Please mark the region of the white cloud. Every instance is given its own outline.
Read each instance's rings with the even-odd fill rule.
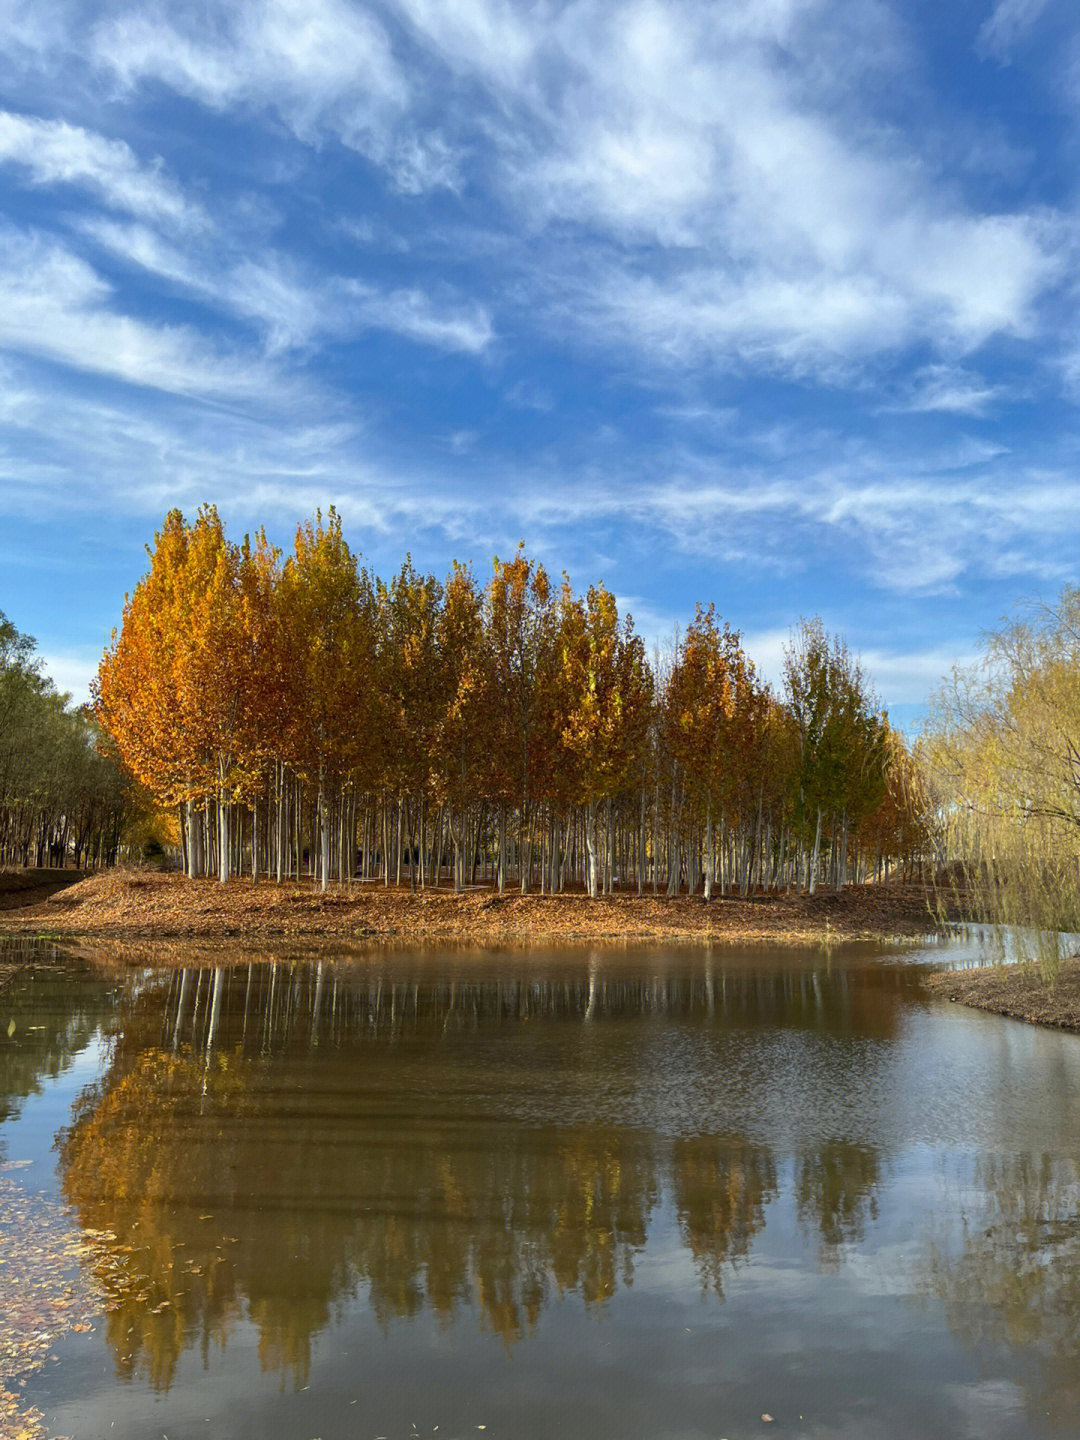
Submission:
[[[976,654],[967,652],[963,642],[951,647],[940,643],[926,649],[902,651],[876,646],[861,649],[853,646],[853,654],[880,700],[888,706],[922,704],[956,665],[964,666],[973,663]],[[743,636],[743,646],[763,677],[781,694],[783,689],[784,654],[792,639],[791,628],[751,631]],[[843,627],[827,625],[835,633],[841,634]]]
[[[156,326],[113,309],[111,288],[86,262],[56,242],[7,228],[0,230],[0,348],[45,359],[83,371],[173,393],[232,399],[267,399],[284,388],[257,355],[230,352],[211,344],[186,326]]]
[[[300,139],[313,144],[329,134],[375,159],[396,161],[415,182],[423,169],[420,159],[396,153],[396,124],[409,105],[411,90],[408,76],[393,55],[386,31],[370,12],[338,0],[243,0],[235,5],[173,5],[159,9],[130,9],[98,25],[93,40],[94,57],[127,89],[154,79],[218,111],[237,105],[275,111]],[[444,175],[448,166],[428,159],[428,170]]]
[[[0,11],[0,51],[17,63],[40,65],[45,57],[57,51],[62,51],[70,40],[71,21],[70,6],[62,3],[45,4],[42,0],[6,0]]]
[[[1006,398],[1008,392],[1002,386],[990,384],[974,373],[959,366],[943,363],[925,366],[911,377],[904,396],[898,401],[883,408],[904,412],[937,412],[982,417],[987,413],[995,401]]]
[[[154,80],[219,111],[237,107],[278,114],[298,137],[314,145],[332,136],[383,166],[388,183],[409,196],[439,187],[509,203],[532,235],[546,229],[565,243],[544,244],[521,291],[530,324],[545,320],[563,342],[627,349],[682,365],[708,361],[843,380],[866,358],[923,343],[954,356],[972,352],[994,335],[1032,335],[1039,301],[1064,273],[1067,239],[1053,214],[980,210],[937,176],[939,145],[906,136],[880,118],[879,92],[908,85],[912,60],[899,24],[885,6],[853,0],[775,0],[750,6],[718,6],[695,0],[632,0],[620,7],[586,0],[554,10],[494,0],[389,0],[379,15],[338,0],[244,0],[115,11],[93,31],[93,57],[128,91]],[[409,326],[472,354],[486,348],[483,322],[413,323]],[[1032,19],[1038,0],[1003,0],[987,25],[1009,33]],[[383,312],[412,314],[402,292]]]
[[[557,251],[538,266],[538,284],[549,293],[553,324],[602,344],[611,337],[681,362],[707,357],[803,371],[923,342],[970,352],[994,334],[1030,334],[1035,303],[1062,272],[1060,228],[1052,215],[981,213],[937,180],[933,169],[901,134],[877,122],[838,43],[902,86],[907,58],[883,9],[810,0],[740,8],[637,0],[616,9],[591,2],[568,7],[555,18],[478,0],[441,4],[404,0],[411,23],[448,65],[484,80],[502,109],[494,125],[497,173],[532,227],[568,222],[581,229],[560,270]],[[582,264],[581,239],[614,241],[610,251],[591,243]]]
[[[73,184],[93,191],[109,206],[160,223],[187,228],[200,228],[208,222],[202,207],[190,201],[176,183],[166,176],[160,162],[144,166],[125,141],[112,139],[63,122],[0,111],[0,162],[24,167],[35,185]]]
[[[990,15],[979,30],[976,45],[977,52],[983,56],[992,56],[1002,62],[1007,63],[1016,44],[1032,29],[1048,6],[1049,0],[997,0]]]
[[[450,298],[440,303],[418,288],[387,289],[356,279],[313,276],[281,255],[270,251],[253,258],[228,259],[220,253],[220,239],[202,252],[189,249],[185,254],[147,227],[90,219],[81,224],[82,231],[113,254],[197,294],[227,314],[257,323],[272,354],[315,344],[319,339],[351,337],[372,329],[394,333],[406,339],[446,351],[480,355],[491,345],[495,332],[489,312],[480,304],[463,304]]]
[[[419,289],[381,291],[361,281],[348,281],[342,287],[352,303],[352,314],[361,325],[388,330],[416,341],[448,350],[474,355],[483,354],[494,338],[494,330],[488,311],[480,304],[464,309],[451,306],[440,308]]]
[[[73,704],[80,705],[88,702],[90,695],[90,682],[97,675],[100,653],[93,655],[67,651],[50,651],[41,656],[45,673],[53,682],[58,691],[69,695]]]

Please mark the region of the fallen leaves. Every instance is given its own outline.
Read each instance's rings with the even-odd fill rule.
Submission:
[[[458,894],[445,887],[417,892],[360,881],[322,893],[308,881],[281,886],[238,878],[223,886],[215,880],[114,869],[96,874],[4,924],[18,931],[47,922],[50,930],[87,936],[236,938],[250,942],[325,937],[410,940],[453,939],[499,942],[557,938],[593,940],[673,939],[798,942],[922,934],[934,928],[927,891],[917,885],[850,886],[840,894],[728,897],[705,905],[700,896],[667,897],[624,893],[592,900],[578,892],[550,895],[495,894],[483,886]]]
[[[1040,966],[1019,964],[978,966],[956,971],[942,971],[928,977],[927,984],[932,993],[966,1005],[1029,1022],[1080,1032],[1080,956],[1073,956],[1062,961],[1052,984],[1043,976]]]
[[[91,1242],[73,1225],[66,1209],[49,1200],[26,1191],[0,1174],[0,1211],[5,1222],[0,1230],[0,1275],[5,1299],[0,1311],[0,1434],[7,1440],[45,1440],[47,1432],[41,1412],[27,1404],[19,1392],[25,1388],[28,1378],[44,1366],[57,1340],[67,1332],[90,1333],[101,1302],[89,1285],[81,1262],[93,1252]],[[14,1161],[0,1167],[5,1170],[20,1168],[29,1162]]]

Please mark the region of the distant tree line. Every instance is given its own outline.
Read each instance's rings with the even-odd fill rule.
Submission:
[[[231,543],[214,507],[204,507],[192,524],[173,510],[148,550],[150,568],[130,596],[94,687],[94,714],[131,770],[161,804],[177,808],[186,873],[343,881],[355,875],[424,887],[449,870],[456,889],[479,881],[552,893],[580,884],[593,896],[620,888],[675,894],[844,883],[917,860],[927,843],[927,810],[916,766],[845,647],[813,620],[799,626],[786,655],[783,697],[762,682],[736,633],[703,606],[665,657],[648,658],[642,639],[602,585],[578,594],[522,552],[495,563],[486,584],[456,562],[445,580],[416,572],[409,559],[388,583],[358,565],[334,511],[301,525],[287,557],[258,535]]]
[[[32,866],[107,864],[115,861],[124,828],[146,798],[139,796],[128,775],[103,746],[104,736],[90,714],[70,703],[44,675],[31,638],[20,633],[12,622],[0,613],[0,864]]]

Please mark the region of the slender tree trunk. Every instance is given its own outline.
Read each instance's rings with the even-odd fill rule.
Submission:
[[[819,865],[821,832],[822,828],[822,811],[819,806],[817,812],[815,836],[809,865],[808,886],[808,893],[813,896],[816,891]]]
[[[229,806],[227,802],[225,786],[226,764],[225,757],[220,757],[218,769],[219,776],[218,807],[219,835],[218,841],[219,851],[219,881],[224,884],[230,879],[231,842]]]
[[[598,865],[596,823],[597,800],[588,800],[585,809],[585,855],[587,892],[591,898],[597,898],[599,893],[598,878]]]

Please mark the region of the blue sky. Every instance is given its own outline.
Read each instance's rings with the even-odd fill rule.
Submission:
[[[165,511],[215,501],[235,538],[262,522],[280,544],[316,506],[338,506],[351,544],[384,576],[404,557],[444,574],[454,556],[483,574],[518,542],[576,584],[607,583],[651,642],[711,599],[772,677],[792,623],[814,613],[846,637],[896,719],[912,728],[938,678],[1023,598],[1051,599],[1076,576],[1080,521],[1080,298],[1077,293],[1080,25],[1069,0],[778,0],[512,4],[509,0],[295,0],[138,4],[6,0],[0,8],[0,610],[34,636],[57,682],[81,696]]]

